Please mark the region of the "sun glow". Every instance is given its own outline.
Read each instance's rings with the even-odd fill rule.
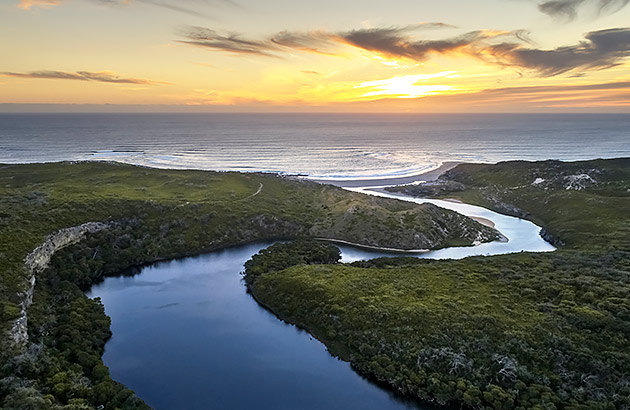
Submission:
[[[255,0],[187,0],[0,0],[0,33],[10,41],[0,42],[3,64],[0,68],[0,109],[15,110],[10,104],[48,104],[69,105],[89,104],[109,110],[109,105],[208,106],[208,110],[266,110],[287,111],[336,109],[361,112],[438,111],[536,112],[559,107],[576,107],[576,111],[593,110],[627,112],[630,81],[630,48],[627,44],[629,6],[601,16],[602,20],[577,19],[570,24],[548,24],[551,17],[529,2],[515,2],[510,6],[498,0],[489,0],[497,10],[510,10],[500,18],[502,31],[493,30],[498,19],[481,12],[470,2],[461,2],[458,8],[436,2],[429,8],[421,2],[408,2],[408,7],[384,9],[378,2],[363,2],[360,8],[367,18],[359,25],[351,19],[357,7],[347,2],[324,0],[329,9],[305,1],[286,11],[281,0],[269,0],[274,6],[261,9]],[[436,22],[414,23],[408,17],[433,8]],[[587,12],[586,3],[599,1],[587,0],[570,3]],[[149,23],[139,31],[137,22],[141,20]],[[532,22],[532,27],[523,27],[523,21]],[[89,54],[82,50],[99,50]]]
[[[453,86],[438,84],[420,84],[423,82],[430,79],[450,76],[456,73],[453,71],[448,71],[434,74],[423,74],[399,76],[383,80],[369,81],[359,84],[354,88],[367,88],[372,90],[362,95],[361,97],[366,97],[385,96],[397,98],[415,98],[449,92],[454,90]]]

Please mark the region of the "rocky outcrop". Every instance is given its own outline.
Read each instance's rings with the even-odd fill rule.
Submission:
[[[550,233],[544,228],[542,228],[540,232],[540,235],[544,240],[557,247],[562,247],[566,245],[563,241],[557,238]]]
[[[10,331],[10,335],[15,344],[22,344],[28,341],[27,320],[27,311],[32,303],[34,289],[36,281],[36,275],[47,268],[55,252],[67,246],[80,241],[87,233],[93,233],[107,229],[109,225],[98,222],[90,222],[78,226],[62,229],[48,236],[43,243],[31,252],[25,259],[25,267],[29,275],[25,291],[21,293],[20,316],[15,321]]]

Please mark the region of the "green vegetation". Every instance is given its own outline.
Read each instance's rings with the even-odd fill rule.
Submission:
[[[611,248],[628,249],[630,234],[630,159],[621,159],[585,161],[566,163],[555,161],[530,162],[518,161],[504,162],[493,165],[479,164],[463,164],[445,173],[437,182],[416,186],[393,187],[388,190],[423,196],[430,190],[440,197],[459,199],[467,203],[477,204],[507,214],[527,218],[544,227],[551,238],[566,249],[606,249]]]
[[[311,237],[335,238],[363,244],[402,248],[441,247],[456,243],[469,244],[480,235],[490,241],[497,233],[469,219],[433,206],[421,206],[351,193],[333,187],[271,175],[162,170],[107,163],[60,163],[0,166],[0,331],[3,336],[0,340],[0,407],[4,409],[128,409],[147,409],[146,405],[131,392],[111,379],[101,359],[105,342],[110,335],[109,321],[99,300],[89,300],[82,292],[105,275],[158,260],[196,254],[232,245],[260,240]],[[32,305],[28,310],[28,343],[15,345],[9,333],[28,297],[31,273],[24,264],[25,257],[52,233],[61,229],[80,225],[87,222],[104,222],[108,228],[88,235],[85,239],[55,253],[47,269],[37,273]]]
[[[418,189],[461,199],[529,218],[544,225],[560,249],[552,254],[518,254],[439,261],[404,258],[385,258],[348,265],[301,265],[260,274],[249,287],[256,298],[282,318],[305,328],[326,344],[331,352],[351,362],[360,372],[388,384],[407,395],[430,401],[475,409],[630,409],[630,159],[561,163],[556,161],[503,163],[495,165],[460,165],[431,187]],[[418,187],[404,187],[399,189],[413,194]]]
[[[328,243],[309,240],[298,240],[287,243],[278,243],[262,250],[245,263],[245,276],[246,282],[249,286],[259,277],[264,274],[269,272],[282,270],[292,266],[301,265],[326,264],[335,264],[339,262],[341,258],[341,253],[338,248]]]

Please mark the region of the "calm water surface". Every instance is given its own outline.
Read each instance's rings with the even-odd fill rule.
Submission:
[[[274,315],[260,307],[246,292],[240,273],[244,262],[269,243],[232,248],[197,257],[160,263],[144,268],[140,274],[132,277],[112,277],[93,287],[88,296],[101,298],[112,321],[113,338],[107,343],[103,359],[113,378],[127,385],[156,410],[258,409],[263,410],[355,409],[376,410],[429,408],[407,403],[359,376],[346,363],[331,357],[323,345],[305,332],[278,320]]]

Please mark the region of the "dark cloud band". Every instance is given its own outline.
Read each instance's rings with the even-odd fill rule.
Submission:
[[[577,70],[588,71],[605,69],[622,64],[625,59],[630,56],[630,28],[617,28],[590,32],[585,35],[585,40],[575,45],[560,47],[548,50],[524,47],[518,44],[510,43],[504,43],[492,46],[486,49],[484,55],[491,55],[496,63],[508,66],[513,66],[536,71],[543,76],[553,76]]]
[[[594,7],[598,15],[615,13],[625,7],[630,1],[630,0],[549,0],[543,2],[538,5],[538,9],[542,12],[554,18],[567,21],[574,20],[578,15],[579,9],[586,5],[590,5]]]
[[[497,32],[481,30],[467,33],[459,36],[435,40],[422,40],[414,37],[415,25],[406,27],[396,27],[361,29],[335,33],[322,31],[302,32],[292,32],[284,31],[268,38],[257,40],[245,39],[238,34],[222,35],[213,30],[199,27],[187,27],[182,30],[182,34],[186,39],[179,42],[231,53],[279,57],[284,53],[296,50],[336,54],[340,45],[347,45],[393,58],[402,58],[418,61],[425,61],[433,54],[441,55],[455,53],[476,57],[488,63],[533,71],[539,75],[548,77],[570,72],[575,76],[582,72],[605,69],[621,64],[630,54],[630,28],[617,28],[590,32],[585,35],[585,40],[576,44],[552,49],[541,49],[532,47],[526,31]]]

